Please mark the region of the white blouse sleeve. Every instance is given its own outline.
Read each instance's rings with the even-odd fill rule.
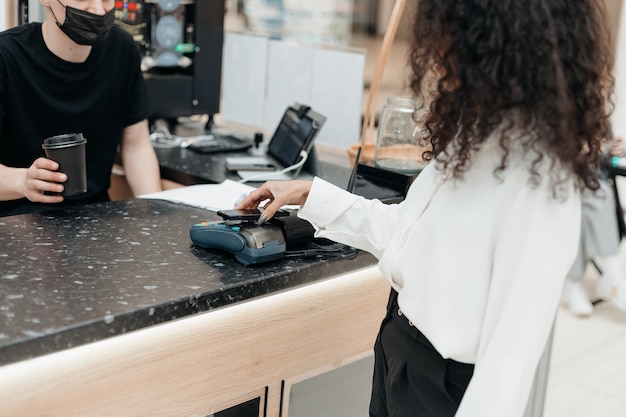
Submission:
[[[568,201],[560,201],[551,197],[549,190],[539,188],[523,191],[505,218],[497,238],[487,303],[473,377],[457,412],[456,417],[522,417],[533,382],[536,369],[547,342],[554,320],[560,299],[565,278],[578,250],[579,242],[581,206],[579,193],[571,189]],[[519,219],[530,219],[522,224]]]
[[[298,216],[312,223],[316,230],[316,237],[322,237],[367,251],[379,258],[388,244],[389,239],[396,227],[402,203],[388,205],[376,200],[369,200],[341,189],[319,178],[315,178],[308,198],[299,212]],[[344,216],[347,210],[351,210],[349,216]]]

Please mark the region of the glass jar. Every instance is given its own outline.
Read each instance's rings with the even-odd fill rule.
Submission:
[[[416,174],[424,168],[425,164],[421,158],[426,145],[423,123],[427,112],[417,100],[407,97],[390,97],[382,110],[379,121],[374,160],[376,167],[405,174]]]

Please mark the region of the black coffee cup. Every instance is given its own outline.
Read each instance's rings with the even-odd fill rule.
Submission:
[[[86,160],[86,155],[85,148],[86,140],[81,133],[72,133],[59,135],[45,139],[42,145],[47,158],[59,163],[59,167],[58,171],[67,174],[67,180],[64,184],[64,190],[60,195],[69,196],[80,194],[87,191]]]

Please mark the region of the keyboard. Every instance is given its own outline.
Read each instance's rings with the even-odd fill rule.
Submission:
[[[232,135],[207,134],[196,138],[188,146],[188,148],[201,153],[227,152],[228,151],[240,151],[249,149],[252,145],[252,140]]]

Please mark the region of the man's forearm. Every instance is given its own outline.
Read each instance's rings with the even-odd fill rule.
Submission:
[[[160,191],[162,189],[161,185],[158,161],[150,143],[140,145],[125,147],[122,148],[122,162],[126,178],[134,196]]]
[[[26,169],[24,168],[13,168],[0,164],[0,201],[18,199],[25,196],[19,192],[19,185],[20,178],[24,178]]]

